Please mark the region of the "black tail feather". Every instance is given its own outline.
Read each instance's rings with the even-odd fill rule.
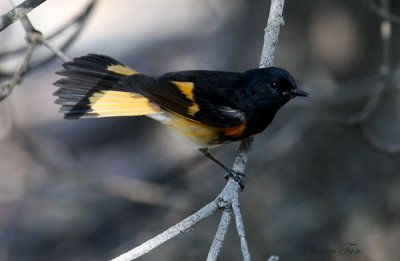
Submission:
[[[138,74],[137,72],[125,66],[114,59],[103,55],[89,54],[89,55],[77,58],[72,61],[63,64],[64,69],[56,73],[64,77],[54,83],[59,89],[53,93],[57,98],[55,103],[61,105],[59,112],[64,113],[64,118],[69,119],[100,117],[123,116],[144,115],[158,112],[154,108],[143,102],[144,97],[137,93],[132,85],[127,84],[125,80],[127,76]]]

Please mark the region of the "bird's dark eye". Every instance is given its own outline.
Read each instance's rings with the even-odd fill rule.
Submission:
[[[272,88],[276,89],[278,87],[278,83],[275,81],[273,82],[272,82],[271,86],[272,84]]]

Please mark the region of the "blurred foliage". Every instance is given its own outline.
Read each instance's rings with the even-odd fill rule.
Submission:
[[[255,139],[247,170],[246,188],[240,197],[250,250],[254,260],[266,260],[272,254],[278,255],[284,260],[398,260],[400,236],[400,157],[384,149],[400,143],[399,49],[400,25],[393,23],[389,43],[389,63],[391,70],[387,78],[382,79],[379,74],[384,54],[380,30],[382,19],[376,12],[382,1],[305,0],[286,2],[284,17],[286,25],[282,29],[275,64],[291,71],[303,88],[312,94],[310,98],[293,102],[280,111],[270,128]],[[146,118],[127,118],[63,121],[54,103],[52,82],[56,79],[54,72],[60,69],[61,61],[53,61],[30,72],[9,98],[0,104],[0,260],[103,260],[112,258],[141,243],[179,221],[213,199],[224,185],[223,171],[194,150],[171,137],[164,127]],[[145,73],[155,75],[174,70],[198,69],[243,71],[258,65],[269,4],[266,0],[211,0],[205,1],[122,0],[101,2],[77,42],[67,53],[70,57],[93,53],[105,53]],[[215,215],[184,234],[160,247],[139,260],[204,260],[220,218]],[[32,12],[31,18],[39,30],[48,31],[67,18],[68,10],[83,8],[80,4],[49,1]],[[0,34],[0,53],[24,43],[17,23]],[[224,245],[221,260],[240,260],[239,241],[232,231]],[[343,249],[347,243],[355,243],[360,254],[316,254],[309,251],[312,247],[322,250]],[[381,85],[385,86],[378,100],[360,124],[349,124],[349,120],[357,118]],[[227,165],[231,164],[237,143],[212,150]],[[13,57],[0,65],[0,71],[12,71],[21,57]],[[400,13],[400,2],[391,0],[390,13]],[[8,11],[9,5],[1,4],[1,8]],[[39,51],[36,60],[45,52]]]

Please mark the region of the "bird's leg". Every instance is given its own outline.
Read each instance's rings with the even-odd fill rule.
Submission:
[[[245,174],[240,172],[237,172],[233,170],[228,168],[214,157],[214,156],[209,153],[207,148],[200,148],[199,151],[208,158],[221,167],[226,171],[227,171],[228,174],[225,175],[225,179],[229,179],[229,177],[232,177],[239,185],[242,191],[244,188],[244,184],[242,178],[245,177]]]

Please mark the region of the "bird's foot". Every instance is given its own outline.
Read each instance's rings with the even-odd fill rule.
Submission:
[[[242,192],[245,186],[244,185],[243,178],[247,176],[243,173],[235,171],[231,169],[229,169],[228,173],[223,177],[227,180],[229,180],[229,178],[231,178],[239,184],[241,190]]]

